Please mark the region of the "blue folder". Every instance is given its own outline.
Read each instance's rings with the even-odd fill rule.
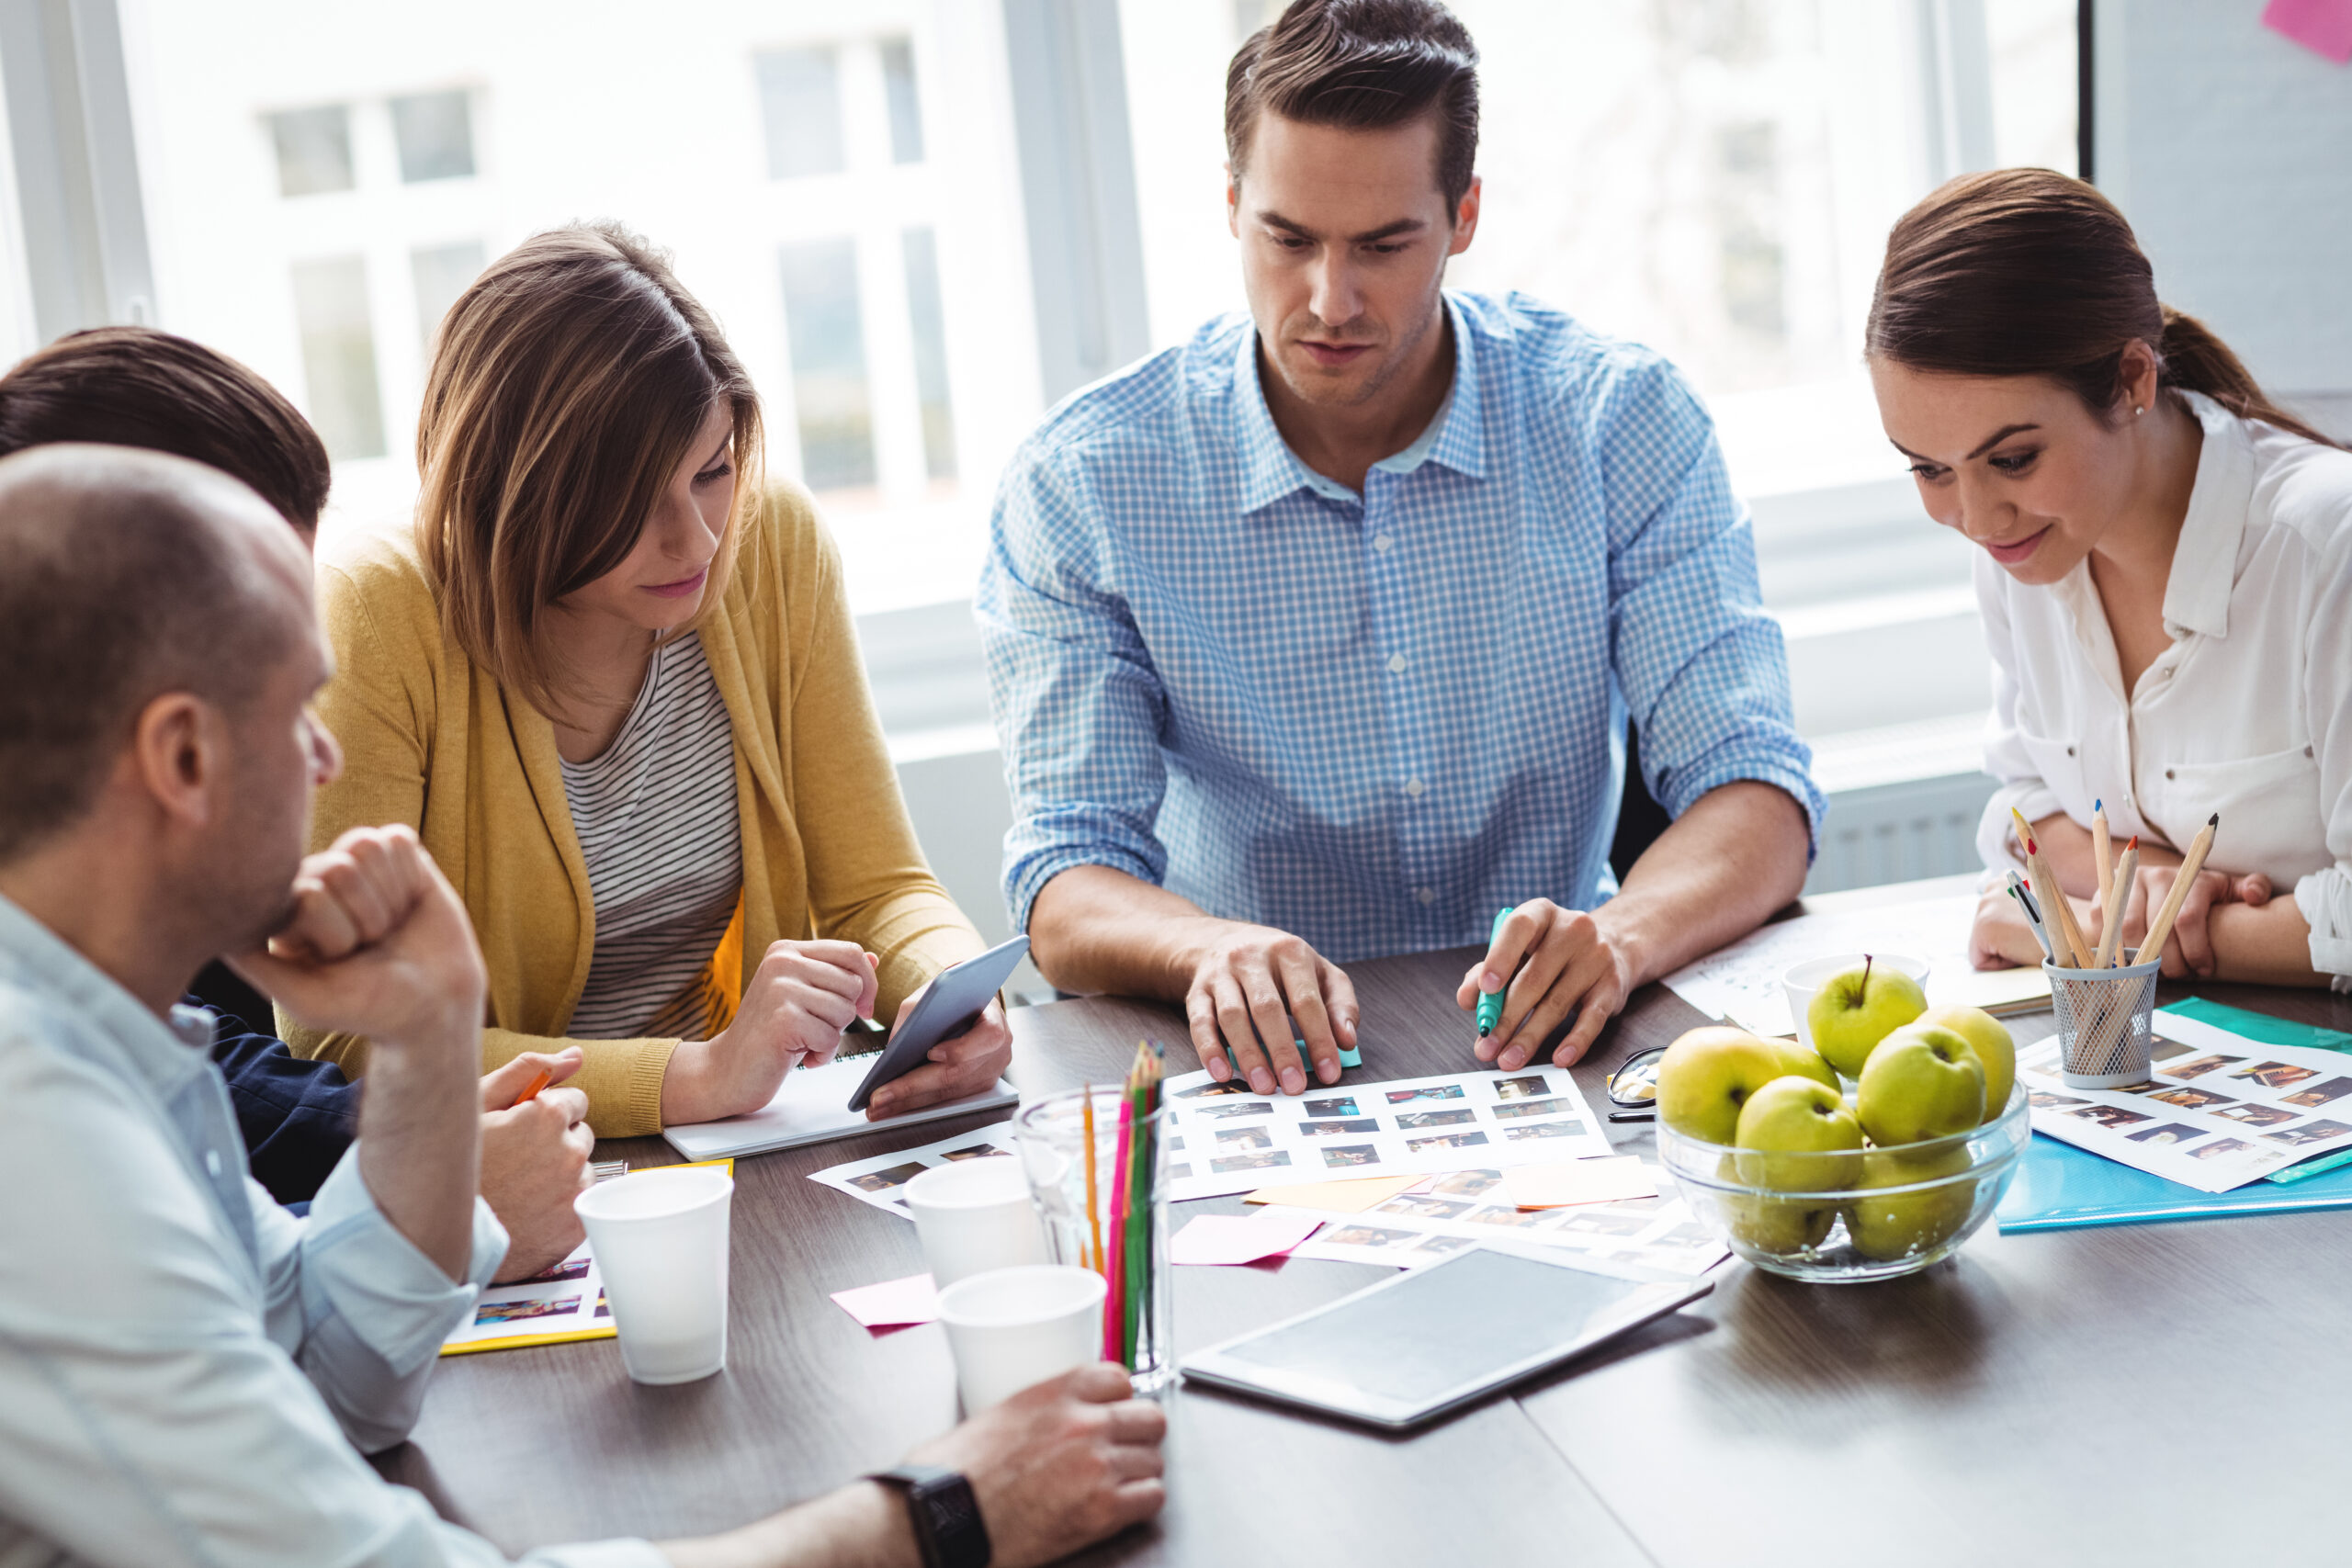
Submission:
[[[2010,1186],[1995,1213],[2002,1233],[2083,1227],[2228,1215],[2352,1208],[2352,1164],[2288,1185],[2258,1180],[2226,1192],[2209,1193],[2147,1173],[2037,1133],[2030,1137]]]

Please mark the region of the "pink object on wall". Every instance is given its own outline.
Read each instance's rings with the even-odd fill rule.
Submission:
[[[2261,17],[2264,25],[2339,64],[2352,62],[2352,0],[2270,0]]]

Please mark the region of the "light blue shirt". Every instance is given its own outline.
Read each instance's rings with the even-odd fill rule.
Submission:
[[[359,1456],[400,1443],[413,1425],[438,1350],[504,1257],[507,1235],[478,1199],[469,1280],[456,1284],[380,1214],[360,1174],[356,1145],[322,1186],[307,1220],[288,1214],[246,1175],[245,1153],[220,1074],[209,1058],[213,1015],[180,1008],[168,1025],[12,901],[0,897],[0,1563],[136,1565],[484,1564],[506,1561],[487,1540],[439,1520],[416,1492],[386,1484]],[[645,1542],[616,1542],[546,1553],[531,1561],[582,1568],[662,1562]]]
[[[1309,469],[1283,443],[1264,403],[1250,320],[1238,315],[1064,401],[1019,451],[1001,483],[976,607],[1016,814],[1004,853],[1004,897],[1023,925],[1044,884],[1072,865],[1105,864],[1178,892],[1216,914],[1294,931],[1334,960],[1484,942],[1497,907],[1539,896],[1589,908],[1616,890],[1607,862],[1622,788],[1626,717],[1639,728],[1645,783],[1670,815],[1734,780],[1771,783],[1803,805],[1816,836],[1825,807],[1792,722],[1784,645],[1758,594],[1751,526],[1728,481],[1708,415],[1669,365],[1645,349],[1601,337],[1525,297],[1448,293],[1455,369],[1447,403],[1419,441],[1372,468],[1361,495]]]

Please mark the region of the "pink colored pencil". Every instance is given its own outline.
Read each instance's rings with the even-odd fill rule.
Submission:
[[[1131,1100],[1123,1095],[1120,1105],[1111,1203],[1111,1226],[1108,1258],[1124,1259],[1126,1197],[1130,1145],[1133,1128],[1133,1111]],[[1124,1267],[1106,1267],[1104,1272],[1108,1289],[1103,1312],[1104,1359],[1125,1364],[1122,1350],[1125,1282]]]

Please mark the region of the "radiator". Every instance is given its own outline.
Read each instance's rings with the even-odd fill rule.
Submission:
[[[1804,887],[1810,894],[1976,871],[1981,864],[1974,844],[1977,823],[1996,782],[1984,773],[1973,773],[1896,782],[1832,793],[1820,850]]]

